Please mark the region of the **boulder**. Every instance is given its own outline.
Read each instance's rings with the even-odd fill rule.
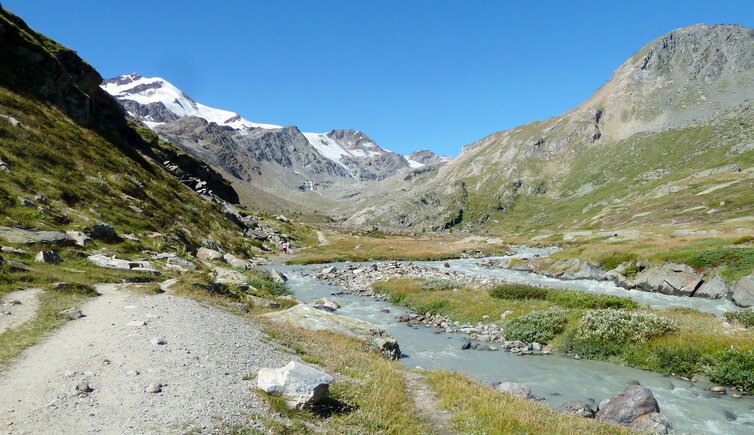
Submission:
[[[507,381],[503,381],[495,387],[497,391],[510,396],[515,397],[523,398],[527,399],[531,397],[531,390],[528,386],[518,383]]]
[[[329,385],[335,381],[330,375],[312,367],[292,361],[282,368],[263,368],[259,370],[257,377],[257,387],[271,395],[284,398],[289,409],[295,409],[310,408],[328,397]]]
[[[282,215],[278,215],[277,217],[276,215],[276,220],[277,220],[281,222],[289,222],[289,220],[286,216]]]
[[[222,284],[226,285],[230,284],[235,285],[241,285],[247,283],[247,277],[243,274],[237,271],[231,269],[220,267],[216,267],[215,270],[216,274],[215,281],[216,284]]]
[[[695,297],[703,297],[713,299],[727,298],[731,291],[730,287],[723,279],[716,275],[703,283],[693,295]]]
[[[580,416],[586,418],[595,418],[595,412],[593,408],[588,404],[584,402],[578,401],[568,401],[559,407],[558,410],[570,415]]]
[[[337,303],[327,298],[320,298],[313,303],[314,308],[320,309],[333,312],[342,307]]]
[[[176,256],[172,257],[168,257],[166,261],[166,265],[178,266],[187,269],[196,269],[197,266],[192,262]]]
[[[692,296],[703,282],[701,274],[697,273],[688,265],[668,263],[661,266],[648,268],[639,273],[635,280],[635,286],[644,290],[652,292],[657,291],[665,294],[674,295]]]
[[[61,260],[60,256],[54,251],[50,251],[42,250],[37,254],[35,258],[35,262],[40,263],[59,263]]]
[[[269,270],[272,280],[281,284],[286,284],[284,283],[288,280],[287,276],[280,272],[275,269],[271,269]]]
[[[96,254],[88,257],[88,260],[97,266],[101,267],[118,269],[129,270],[140,270],[145,269],[154,270],[150,261],[134,261],[119,259],[114,257],[110,257],[100,254]]]
[[[14,254],[23,255],[27,254],[27,251],[20,249],[12,247],[3,246],[1,247],[0,248],[0,252]]]
[[[230,253],[227,253],[222,256],[226,263],[235,268],[242,270],[245,270],[249,267],[246,261],[239,258]]]
[[[0,160],[0,171],[7,173],[9,173],[11,172],[8,165],[4,162],[5,161]]]
[[[383,329],[376,325],[360,320],[333,314],[326,311],[318,310],[311,306],[303,304],[298,304],[288,309],[264,315],[275,322],[288,323],[309,330],[320,330],[343,334],[356,338],[367,343],[382,354],[390,359],[397,359],[401,354],[398,342]],[[387,339],[387,341],[375,340],[377,338]]]
[[[84,233],[79,231],[70,230],[65,233],[74,240],[76,245],[83,247],[88,243],[89,243],[93,240]]]
[[[738,306],[746,308],[754,306],[754,274],[739,279],[733,286],[732,300]]]
[[[51,231],[26,230],[17,228],[5,227],[0,227],[0,239],[12,244],[34,244],[38,243],[45,244],[54,244],[64,246],[74,245],[75,240],[63,232]]]
[[[265,232],[260,229],[247,229],[244,233],[245,237],[250,237],[256,240],[262,241],[266,241],[269,237]]]
[[[223,257],[222,253],[216,250],[209,248],[204,247],[200,247],[197,251],[196,256],[199,259],[205,261],[219,260]]]
[[[630,425],[631,428],[639,432],[654,434],[668,434],[672,432],[672,424],[663,416],[657,412],[653,412],[640,417]]]
[[[88,236],[96,240],[99,240],[107,242],[113,242],[118,241],[118,237],[116,232],[113,226],[109,224],[97,221],[94,225],[86,229],[85,232]]]
[[[640,385],[629,385],[623,392],[612,398],[604,400],[600,403],[596,415],[596,419],[625,425],[630,425],[637,421],[641,417],[653,413],[659,413],[660,409],[655,397],[649,389]]]
[[[63,317],[69,320],[76,320],[81,318],[85,316],[84,315],[81,310],[81,309],[77,307],[73,307],[73,308],[68,309],[61,312],[60,313]]]

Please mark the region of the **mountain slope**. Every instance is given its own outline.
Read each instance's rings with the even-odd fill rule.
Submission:
[[[464,148],[460,156],[440,169],[435,176],[390,203],[369,208],[350,218],[349,225],[378,224],[391,227],[448,228],[458,225],[507,231],[552,230],[567,228],[612,228],[623,225],[640,225],[665,220],[694,225],[718,223],[739,217],[752,201],[739,190],[750,185],[751,179],[752,105],[754,94],[754,32],[739,26],[698,26],[675,30],[642,48],[616,71],[610,80],[583,104],[561,116],[496,133]],[[675,206],[651,192],[673,184]],[[741,169],[734,172],[717,170],[705,176],[693,177],[697,172],[735,164]],[[706,190],[726,181],[733,184],[714,190],[715,205]]]

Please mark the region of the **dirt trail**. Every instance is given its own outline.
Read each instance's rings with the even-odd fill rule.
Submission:
[[[260,367],[282,366],[291,360],[291,355],[264,341],[258,328],[247,320],[217,308],[203,306],[192,300],[167,294],[147,296],[130,293],[117,285],[100,285],[97,290],[102,294],[81,307],[86,317],[67,323],[44,342],[27,350],[19,360],[0,376],[0,433],[128,433],[183,432],[191,429],[205,432],[228,425],[248,423],[248,415],[267,412],[265,403],[253,393],[254,381],[242,380],[243,375],[255,374]],[[76,386],[85,387],[87,383],[94,389],[88,393],[77,393]],[[157,384],[163,384],[162,391],[158,393],[146,392]]]
[[[411,396],[415,407],[422,416],[426,417],[433,429],[433,433],[437,435],[451,435],[450,429],[452,424],[452,411],[442,408],[440,400],[437,394],[427,385],[423,375],[419,373],[407,370],[404,373],[407,388]]]
[[[329,245],[330,242],[327,239],[321,231],[317,231],[317,236],[320,247],[321,246]]]
[[[42,289],[32,289],[22,290],[9,293],[3,298],[0,304],[0,334],[9,329],[17,328],[27,321],[33,318],[39,307],[40,304],[38,296]]]

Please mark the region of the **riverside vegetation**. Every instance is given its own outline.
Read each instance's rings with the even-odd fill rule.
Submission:
[[[657,309],[641,306],[634,300],[614,296],[590,294],[581,291],[548,289],[524,285],[501,285],[489,290],[469,288],[452,283],[444,286],[410,279],[394,279],[374,284],[375,293],[386,294],[391,301],[412,308],[421,313],[428,312],[464,322],[477,322],[506,317],[499,322],[506,339],[551,344],[562,351],[583,357],[603,360],[690,378],[695,375],[706,375],[714,382],[735,387],[745,391],[754,391],[754,331],[747,328],[751,323],[751,312],[732,312],[725,315],[733,325],[727,325],[714,315],[687,309]]]

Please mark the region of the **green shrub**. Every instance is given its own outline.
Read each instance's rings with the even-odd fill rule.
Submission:
[[[490,291],[490,295],[494,298],[516,300],[546,300],[549,292],[549,290],[544,288],[534,286],[519,284],[505,284],[495,287]]]
[[[675,322],[652,313],[610,309],[587,311],[576,326],[564,339],[561,348],[566,351],[575,353],[592,358],[602,358],[620,353],[626,345],[643,343],[653,338],[677,331],[678,327]]]
[[[723,315],[725,319],[730,322],[737,322],[748,328],[754,327],[754,311],[734,311],[732,312],[727,312]]]
[[[533,342],[542,343],[549,343],[558,333],[562,332],[566,325],[568,320],[566,312],[555,310],[533,312],[512,320],[506,324],[504,328],[505,336],[506,340],[518,340],[529,343]]]
[[[445,279],[430,279],[421,281],[418,285],[421,290],[426,291],[441,291],[450,290],[454,288],[459,288],[460,284],[456,281]]]
[[[269,293],[270,295],[277,296],[286,295],[290,293],[288,289],[285,285],[272,280],[270,274],[265,271],[253,271],[251,276],[248,280],[248,284],[259,290]]]
[[[651,361],[652,369],[661,372],[685,377],[689,378],[695,374],[701,372],[702,353],[698,348],[690,347],[660,346],[652,351]]]
[[[391,293],[389,297],[391,303],[395,304],[399,304],[405,299],[406,295],[407,294],[401,293]]]
[[[631,299],[617,296],[593,294],[580,291],[563,291],[551,290],[547,295],[547,300],[563,308],[584,309],[603,309],[607,308],[620,309],[633,309],[638,308],[639,304],[635,301]]]
[[[434,299],[427,302],[416,307],[416,312],[422,314],[429,313],[434,315],[440,313],[443,309],[447,307],[449,303],[447,299]]]
[[[729,349],[716,355],[714,359],[714,363],[710,370],[710,379],[714,382],[741,388],[749,392],[754,391],[754,350]]]

